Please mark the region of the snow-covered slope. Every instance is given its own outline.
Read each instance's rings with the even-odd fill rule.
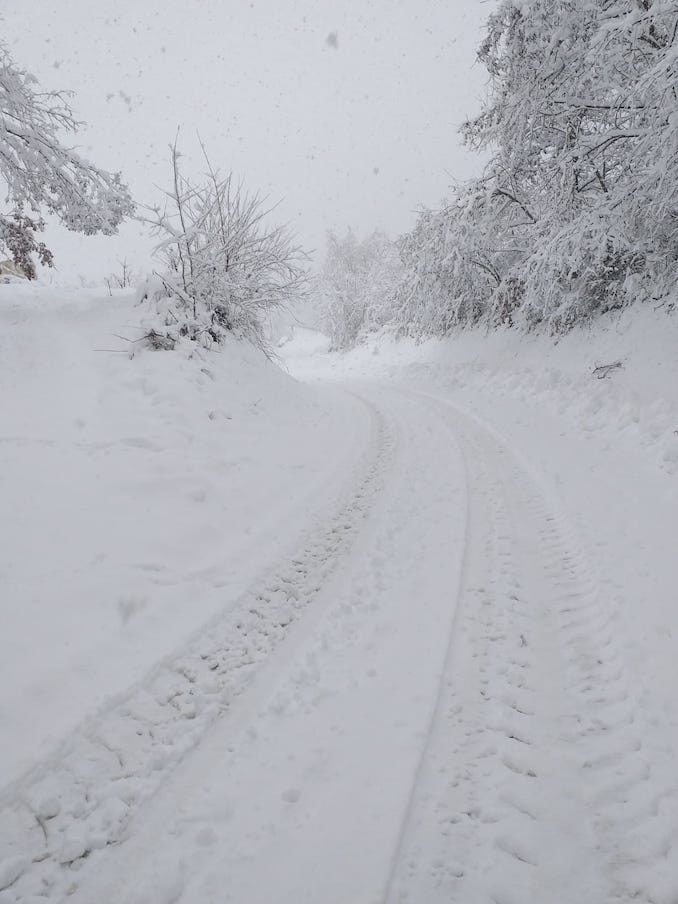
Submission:
[[[130,359],[142,315],[131,294],[99,295],[7,284],[0,288],[0,580],[2,588],[0,722],[10,743],[1,744],[0,773],[3,786],[48,752],[65,733],[112,694],[127,688],[153,664],[238,594],[267,561],[271,565],[308,526],[311,515],[330,503],[334,489],[323,489],[338,462],[351,465],[361,448],[350,448],[362,416],[346,399],[331,407],[245,344],[233,342],[216,351],[202,354],[190,346],[170,354],[140,350]]]
[[[294,341],[286,347],[295,374],[317,376],[322,373],[340,378],[365,375],[421,385],[432,385],[474,400],[478,392],[492,400],[523,401],[544,414],[553,414],[574,429],[643,453],[643,458],[670,473],[678,473],[678,314],[639,305],[586,326],[581,326],[556,340],[539,333],[525,334],[516,330],[465,329],[452,339],[417,342],[407,339],[394,340],[386,334],[374,337],[351,351],[318,359],[316,352],[327,348],[327,341],[316,331],[297,329]],[[621,365],[602,373],[594,370],[609,365]]]

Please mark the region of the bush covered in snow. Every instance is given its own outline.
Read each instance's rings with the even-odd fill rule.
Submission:
[[[268,351],[265,328],[267,318],[274,310],[300,299],[307,286],[306,257],[287,227],[269,225],[270,210],[258,194],[249,194],[230,174],[224,178],[212,168],[206,155],[207,172],[203,181],[195,184],[182,174],[176,142],[171,151],[173,186],[166,194],[166,206],[154,208],[149,220],[159,240],[156,251],[159,264],[152,283],[142,289],[142,296],[153,302],[158,313],[157,326],[150,335],[156,347],[172,347],[179,338],[185,337],[208,346],[222,341],[227,333],[245,339]]]

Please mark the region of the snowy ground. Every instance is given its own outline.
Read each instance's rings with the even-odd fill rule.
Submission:
[[[0,800],[0,902],[74,901],[130,904],[420,902],[637,902],[674,904],[678,896],[678,717],[674,703],[678,641],[676,538],[678,534],[678,375],[675,320],[639,311],[593,333],[575,333],[555,346],[545,339],[470,333],[454,342],[415,345],[380,340],[346,356],[327,356],[320,339],[303,331],[282,349],[295,383],[238,346],[198,363],[168,354],[112,355],[93,351],[134,317],[128,297],[101,304],[76,296],[53,303],[39,297],[2,301],[2,385],[17,387],[2,397],[3,512],[2,563],[4,602],[2,713],[5,789]],[[598,381],[592,368],[618,360],[624,365]]]
[[[7,783],[49,752],[65,733],[113,694],[124,691],[223,607],[223,600],[239,597],[263,571],[296,546],[304,532],[331,507],[359,460],[369,415],[350,398],[327,399],[286,377],[247,346],[235,343],[200,359],[143,352],[129,360],[130,339],[139,337],[139,312],[131,295],[91,297],[78,291],[55,297],[52,290],[0,285],[0,488],[3,517],[0,527],[0,564],[6,629],[0,633],[0,720],[11,741],[0,748],[0,771]]]

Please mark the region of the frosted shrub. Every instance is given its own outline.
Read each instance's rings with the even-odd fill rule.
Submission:
[[[171,341],[184,337],[207,346],[221,342],[227,333],[247,340],[267,352],[266,319],[273,310],[298,300],[305,293],[307,285],[306,257],[286,227],[269,225],[269,211],[260,195],[250,194],[230,176],[222,177],[212,168],[206,155],[207,172],[202,182],[194,184],[180,172],[180,155],[175,144],[171,151],[173,186],[166,194],[166,207],[155,208],[149,220],[159,240],[155,253],[159,263],[152,291],[142,292],[142,296],[152,300],[162,315],[160,327]]]

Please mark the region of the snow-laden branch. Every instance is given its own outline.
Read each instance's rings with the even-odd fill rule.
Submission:
[[[51,263],[51,255],[33,236],[42,227],[39,211],[45,210],[58,216],[67,228],[87,234],[114,234],[122,220],[133,212],[133,205],[129,192],[119,175],[97,168],[63,143],[63,134],[75,133],[80,125],[75,119],[64,92],[39,91],[34,76],[15,66],[6,48],[0,44],[0,182],[4,183],[6,199],[10,206],[9,215],[0,215],[0,241],[29,276],[35,273],[31,253],[37,253],[42,263]],[[37,216],[28,217],[26,210]],[[21,242],[17,238],[17,229],[21,236]]]

